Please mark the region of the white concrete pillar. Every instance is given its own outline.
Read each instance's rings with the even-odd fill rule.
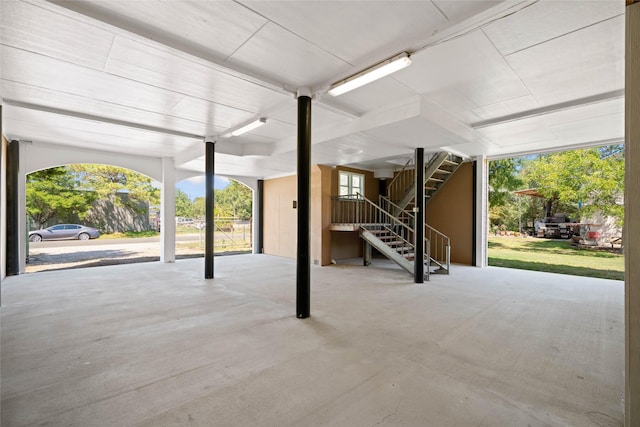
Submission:
[[[160,261],[167,263],[175,262],[176,225],[175,218],[176,176],[174,162],[172,158],[162,158],[162,177],[161,200],[161,242]]]
[[[625,224],[624,236],[625,252],[625,346],[626,350],[625,389],[625,426],[640,426],[640,184],[640,114],[640,1],[626,6],[626,39],[625,126],[626,130],[625,143]]]
[[[252,188],[252,225],[252,253],[257,254],[261,253],[259,246],[259,206],[258,189],[256,183],[256,188]]]
[[[475,174],[475,190],[476,199],[474,216],[476,236],[474,236],[475,242],[475,265],[479,267],[486,267],[488,263],[487,246],[488,248],[488,162],[485,156],[482,155],[475,158],[476,163]]]

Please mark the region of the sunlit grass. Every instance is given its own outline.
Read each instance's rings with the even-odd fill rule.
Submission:
[[[574,275],[619,280],[624,280],[624,255],[600,250],[572,247],[569,240],[553,239],[544,239],[513,237],[496,237],[490,236],[488,246],[489,265],[494,266]]]
[[[133,238],[139,238],[152,237],[159,236],[159,233],[151,230],[143,231],[136,232],[132,231],[126,232],[119,232],[115,233],[101,234],[100,239],[110,239]]]

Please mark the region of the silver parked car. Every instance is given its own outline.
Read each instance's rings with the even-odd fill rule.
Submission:
[[[86,240],[98,238],[100,236],[100,232],[94,228],[76,224],[60,224],[43,229],[29,232],[29,242],[39,242],[43,240],[60,240],[71,239]]]

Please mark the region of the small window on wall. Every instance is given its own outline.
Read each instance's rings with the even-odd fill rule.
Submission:
[[[365,178],[363,174],[353,173],[354,172],[339,171],[339,195],[342,196],[350,195],[354,195],[358,193],[364,196],[364,182]]]

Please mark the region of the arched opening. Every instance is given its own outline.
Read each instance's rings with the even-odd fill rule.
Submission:
[[[105,265],[154,260],[159,253],[158,236],[150,220],[150,207],[158,203],[160,196],[160,189],[149,176],[126,168],[104,164],[75,163],[33,171],[26,176],[27,256],[26,272]]]
[[[214,212],[214,253],[222,255],[245,253],[251,253],[253,245],[253,189],[238,180],[216,176],[214,182],[215,207]],[[197,250],[204,255],[205,189],[203,175],[179,181],[176,186],[176,251],[177,257]]]

